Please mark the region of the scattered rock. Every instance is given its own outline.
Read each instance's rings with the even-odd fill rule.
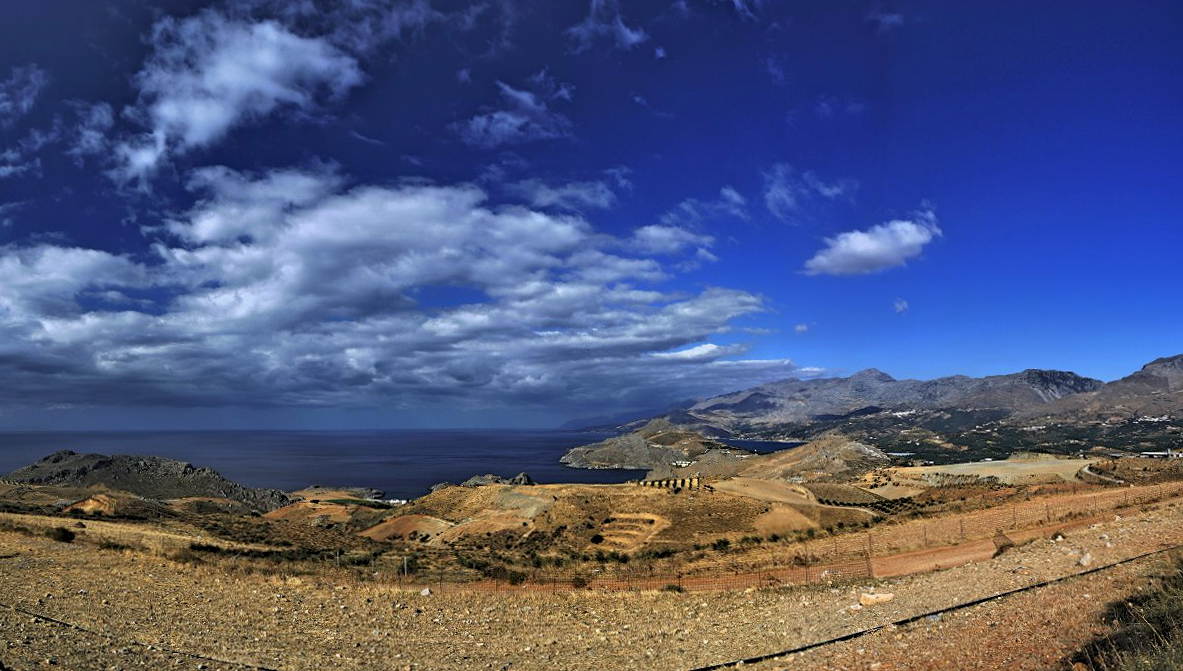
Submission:
[[[493,474],[487,474],[474,476],[463,482],[460,486],[467,487],[474,487],[491,484],[527,485],[531,485],[535,484],[528,474],[523,472],[511,478],[506,478]]]
[[[860,604],[863,606],[871,606],[886,603],[891,601],[895,598],[893,593],[862,593],[859,598]]]
[[[426,587],[419,593],[423,596],[429,596],[433,593],[432,592],[429,587]]]

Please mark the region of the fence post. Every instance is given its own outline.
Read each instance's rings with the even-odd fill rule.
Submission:
[[[960,531],[961,541],[963,542],[965,541],[964,518],[959,518]]]

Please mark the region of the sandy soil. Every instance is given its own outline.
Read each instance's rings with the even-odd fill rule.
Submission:
[[[1076,473],[1082,468],[1093,463],[1097,463],[1100,459],[1051,459],[1041,460],[1020,459],[1002,461],[961,463],[938,466],[900,467],[888,469],[902,478],[920,480],[927,476],[943,473],[953,475],[980,477],[996,477],[1003,483],[1019,485],[1054,482],[1071,482],[1076,480]]]
[[[224,566],[182,564],[148,554],[101,550],[81,539],[70,544],[0,531],[0,603],[72,622],[102,635],[85,633],[0,607],[0,662],[17,670],[47,668],[52,657],[60,668],[238,668],[233,665],[164,653],[153,646],[279,669],[523,669],[688,668],[782,650],[1082,570],[1081,559],[1094,566],[1183,541],[1183,508],[1169,504],[1129,517],[1069,532],[1065,541],[1038,539],[991,559],[948,570],[856,584],[711,593],[604,593],[588,591],[546,594],[523,591],[483,594],[441,590],[426,596],[329,568],[316,576],[288,576],[228,571]],[[1137,575],[1152,570],[1152,562],[1140,562],[1125,569],[1002,600],[931,623],[861,639],[849,646],[832,646],[758,668],[1047,668],[1091,633],[1104,602],[1121,597],[1137,585]],[[871,589],[894,594],[893,601],[870,607],[858,607],[859,595]]]
[[[811,505],[816,505],[816,498],[805,488],[782,481],[766,480],[742,477],[737,477],[716,483],[712,486],[719,490],[766,501],[776,501],[794,504]]]
[[[426,515],[411,515],[396,516],[362,532],[361,535],[376,540],[384,540],[395,537],[407,537],[412,533],[420,534],[437,535],[449,530],[453,526],[450,522]]]

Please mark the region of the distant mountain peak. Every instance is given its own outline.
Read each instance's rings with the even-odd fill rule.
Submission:
[[[1141,370],[1148,372],[1154,372],[1166,370],[1171,371],[1178,371],[1183,370],[1183,354],[1159,358],[1144,365]]]
[[[869,368],[860,371],[851,376],[851,379],[872,380],[882,382],[893,382],[896,380],[892,376],[876,368]]]

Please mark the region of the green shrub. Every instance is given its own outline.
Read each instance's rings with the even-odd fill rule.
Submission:
[[[594,544],[599,544],[603,542],[604,538],[601,534],[597,533],[591,537],[590,542]]]
[[[76,534],[72,531],[64,527],[55,527],[45,532],[45,535],[52,540],[65,543],[70,543],[76,538]]]
[[[1165,671],[1183,668],[1183,557],[1176,556],[1167,574],[1159,577],[1157,586],[1148,591],[1110,605],[1105,619],[1113,623],[1113,631],[1093,641],[1069,660],[1098,671]]]

